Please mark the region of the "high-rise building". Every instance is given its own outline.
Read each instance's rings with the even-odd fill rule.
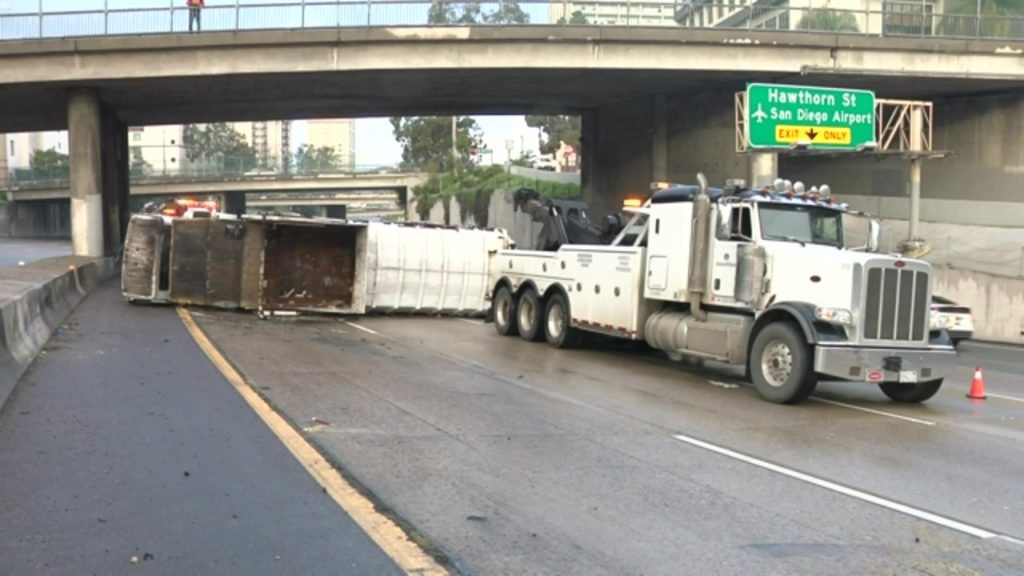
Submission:
[[[282,159],[291,159],[291,121],[272,120],[272,121],[235,122],[233,128],[243,136],[256,153],[258,163],[260,168],[276,170],[283,170],[286,164]]]
[[[585,0],[568,2],[552,2],[549,11],[549,17],[552,23],[560,22],[564,17],[565,22],[592,25],[665,26],[676,26],[674,15],[676,0],[652,0],[635,4],[618,0]]]
[[[180,125],[130,127],[128,137],[131,154],[130,163],[140,156],[148,164],[147,171],[156,175],[177,174],[187,169],[189,164],[186,148],[184,144],[184,127]]]
[[[329,147],[334,149],[343,168],[355,169],[355,122],[350,119],[316,119],[307,121],[306,132],[306,143],[312,147]]]
[[[60,153],[67,154],[67,132],[24,132],[4,135],[0,135],[0,143],[4,149],[0,151],[0,165],[3,165],[2,173],[10,173],[20,170],[30,169],[32,156],[37,151],[53,149]]]
[[[972,35],[974,23],[965,18],[944,21],[934,16],[943,12],[945,0],[802,0],[798,2],[767,0],[683,0],[677,5],[676,20],[682,26],[700,28],[728,28],[781,30],[798,29],[812,31],[879,34],[902,36],[927,36],[937,33],[939,24],[952,35],[967,36]],[[958,29],[965,24],[968,28],[962,32]]]

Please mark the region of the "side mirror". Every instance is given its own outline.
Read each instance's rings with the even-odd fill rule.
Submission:
[[[868,251],[872,253],[878,252],[880,243],[880,222],[875,219],[870,219],[869,224]]]
[[[729,239],[731,236],[731,225],[732,209],[728,206],[720,206],[717,207],[718,215],[717,237],[720,239]]]

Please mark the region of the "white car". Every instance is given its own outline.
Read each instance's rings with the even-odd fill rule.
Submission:
[[[934,325],[940,326],[946,330],[952,340],[954,347],[958,346],[962,341],[970,339],[973,335],[974,327],[973,319],[970,308],[959,305],[948,299],[933,295],[932,299],[931,310]]]

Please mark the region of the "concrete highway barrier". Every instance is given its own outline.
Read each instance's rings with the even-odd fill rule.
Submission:
[[[20,267],[0,268],[0,410],[4,405],[18,380],[41,350],[53,333],[88,292],[115,271],[113,260],[78,257],[59,257],[43,260]]]

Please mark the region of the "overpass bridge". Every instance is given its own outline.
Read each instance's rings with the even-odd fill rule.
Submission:
[[[426,174],[416,173],[396,173],[392,174],[357,174],[353,175],[329,174],[290,177],[285,175],[255,177],[204,179],[149,179],[133,180],[130,184],[130,196],[177,196],[222,195],[242,193],[256,197],[271,196],[339,197],[361,193],[390,192],[396,200],[404,203],[411,189],[426,180]],[[72,198],[69,181],[7,187],[6,193],[9,200],[15,202],[46,200],[59,200]]]
[[[221,16],[215,32],[178,34],[184,11],[163,9],[168,25],[139,31],[151,34],[46,39],[62,17],[42,15],[34,38],[0,43],[0,131],[70,129],[72,164],[71,190],[75,253],[99,255],[117,248],[127,200],[127,126],[229,120],[418,114],[573,113],[583,116],[583,192],[597,213],[617,205],[623,195],[661,179],[688,180],[700,169],[718,183],[730,177],[751,178],[751,159],[736,153],[732,94],[750,80],[873,89],[882,97],[935,100],[935,147],[956,152],[952,159],[931,164],[924,170],[924,197],[953,202],[947,210],[976,209],[979,187],[996,226],[1024,214],[1014,191],[1014,170],[1024,163],[1024,147],[1016,131],[1024,114],[1024,43],[1012,38],[926,36],[911,38],[872,29],[874,21],[886,21],[866,4],[863,33],[754,30],[748,27],[526,26],[414,26],[421,20],[378,17],[394,6],[366,5],[369,20],[358,28],[347,18],[327,21],[315,11],[352,7],[350,3],[304,2],[298,26],[283,16],[263,26],[296,29],[249,30],[241,6],[233,27]],[[905,195],[905,168],[895,160],[867,158],[836,160],[823,169],[821,160],[772,158],[779,172],[827,175],[838,191],[895,198]],[[105,32],[124,33],[112,11],[100,17]]]
[[[181,178],[132,180],[129,193],[137,210],[144,199],[160,197],[220,197],[222,206],[235,201],[233,208],[244,206],[236,200],[239,195],[244,196],[244,205],[250,210],[300,211],[309,215],[341,215],[334,207],[343,207],[345,216],[361,218],[382,217],[404,217],[412,188],[425,181],[427,175],[418,173],[376,173],[372,174],[350,174],[286,175],[222,178]],[[71,229],[69,203],[71,191],[68,181],[45,181],[37,183],[28,182],[0,189],[0,195],[5,194],[10,204],[0,207],[0,236],[33,237],[68,237]]]

